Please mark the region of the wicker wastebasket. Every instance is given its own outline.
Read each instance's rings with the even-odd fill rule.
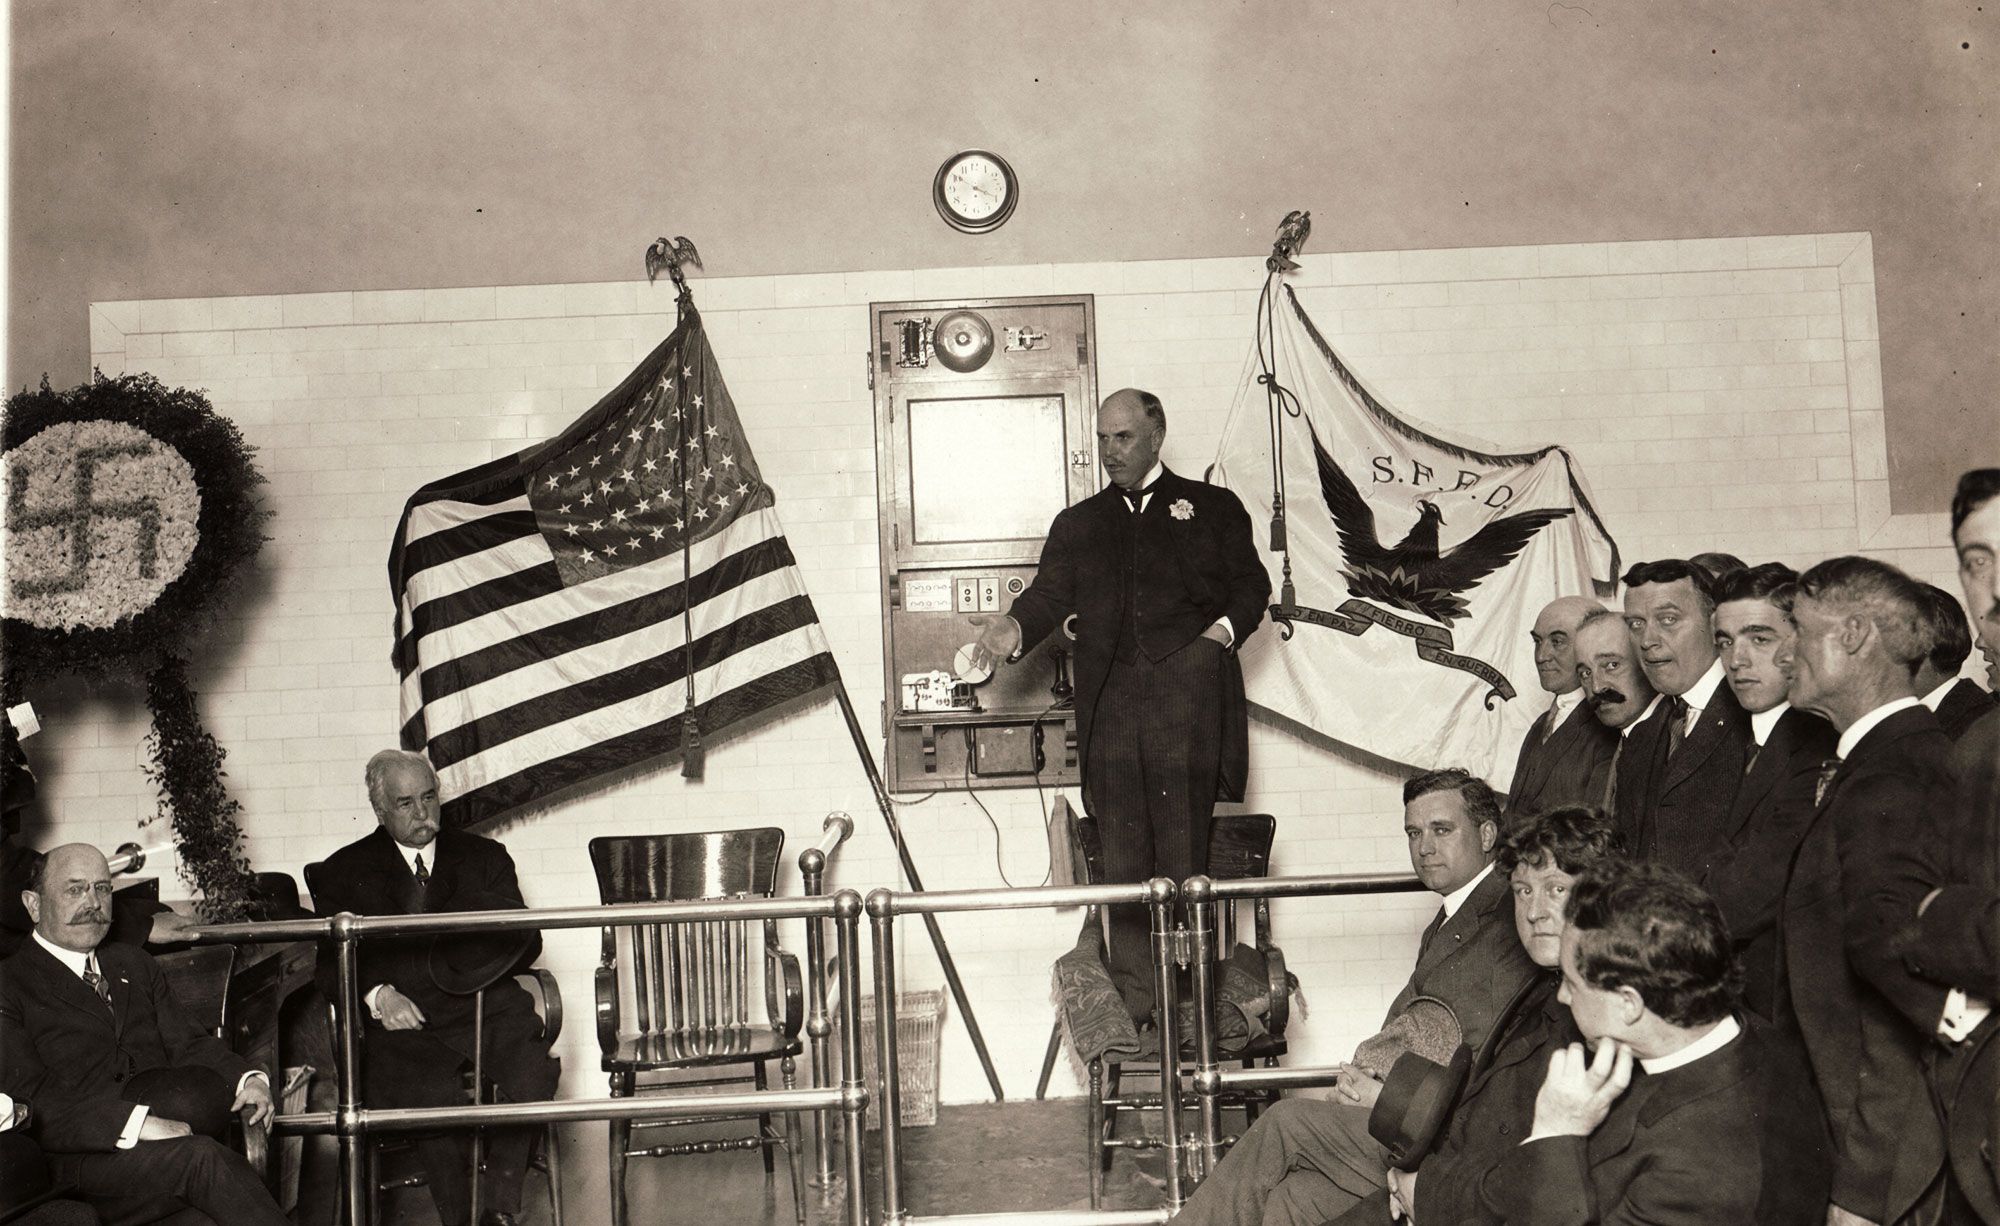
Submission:
[[[926,1126],[936,1123],[940,1080],[939,1053],[947,995],[942,989],[902,991],[898,994],[897,1025],[897,1051],[899,1066],[900,1115],[903,1126]],[[876,1044],[877,1034],[875,997],[866,995],[859,1001],[862,1035],[864,1081],[872,1093],[866,1124],[871,1129],[880,1127]]]

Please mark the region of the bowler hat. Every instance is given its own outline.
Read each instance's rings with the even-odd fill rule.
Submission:
[[[138,1073],[124,1084],[121,1096],[124,1100],[147,1106],[149,1116],[179,1121],[188,1125],[194,1134],[222,1141],[226,1137],[233,1098],[232,1087],[220,1073],[203,1066],[159,1067]]]
[[[1449,1004],[1432,996],[1416,996],[1384,1026],[1379,1033],[1362,1042],[1356,1049],[1354,1063],[1380,1076],[1394,1065],[1403,1053],[1412,1052],[1435,1064],[1445,1064],[1462,1041],[1462,1028]]]
[[[438,988],[451,995],[471,996],[507,976],[532,948],[538,935],[534,929],[476,930],[440,933],[432,938],[428,959],[430,977]],[[452,898],[453,911],[518,910],[518,900],[487,892],[469,891]]]
[[[1368,1120],[1369,1133],[1386,1148],[1391,1166],[1401,1170],[1414,1170],[1431,1149],[1456,1101],[1470,1068],[1471,1054],[1461,1043],[1443,1065],[1411,1051],[1399,1056],[1382,1087]]]

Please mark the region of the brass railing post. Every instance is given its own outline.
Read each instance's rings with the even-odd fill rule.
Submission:
[[[1195,1032],[1194,1041],[1195,1066],[1192,1081],[1198,1108],[1198,1139],[1190,1165],[1197,1182],[1211,1173],[1220,1157],[1219,1128],[1219,1105],[1215,1091],[1216,1043],[1214,1024],[1216,941],[1216,906],[1209,877],[1198,875],[1183,883],[1182,892],[1190,930]]]
[[[859,967],[859,920],[863,909],[861,897],[853,890],[842,890],[834,896],[834,917],[841,1017],[842,1070],[841,1099],[843,1152],[846,1172],[847,1226],[867,1226],[863,1142],[869,1093],[865,1085],[860,1014],[861,979]]]
[[[884,1226],[897,1226],[907,1214],[902,1202],[900,1096],[896,1025],[896,982],[894,944],[895,896],[891,890],[879,889],[871,892],[866,902],[873,929],[872,954],[875,986],[876,1064],[878,1092],[875,1099],[880,1122],[881,1176],[881,1220]]]
[[[805,919],[805,937],[808,966],[809,1009],[806,1026],[812,1057],[812,1086],[818,1090],[832,1085],[831,1048],[831,1022],[826,993],[824,920],[813,915]],[[847,813],[835,812],[824,818],[822,842],[801,852],[799,859],[803,892],[808,896],[823,896],[829,855],[851,835],[853,824]],[[822,1115],[814,1116],[814,1184],[825,1192],[834,1184],[829,1128],[831,1122]]]

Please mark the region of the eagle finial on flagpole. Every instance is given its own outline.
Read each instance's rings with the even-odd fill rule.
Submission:
[[[1281,220],[1271,253],[1266,262],[1266,269],[1272,273],[1296,271],[1300,266],[1293,257],[1300,253],[1311,230],[1310,211],[1292,210]]]
[[[681,267],[685,264],[699,269],[703,267],[701,259],[692,241],[683,235],[670,240],[662,235],[649,245],[644,257],[649,283],[654,282],[661,271],[666,269],[683,302],[690,298],[690,292]]]

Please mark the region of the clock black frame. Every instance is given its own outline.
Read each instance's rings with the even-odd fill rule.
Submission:
[[[940,166],[933,180],[933,203],[941,218],[949,225],[962,232],[972,234],[986,233],[996,229],[1010,218],[1020,199],[1019,181],[1009,162],[1002,155],[983,149],[966,149],[951,155]],[[991,159],[1000,169],[1005,183],[1005,198],[1000,208],[990,217],[978,220],[969,219],[954,211],[945,198],[945,183],[951,169],[972,156]]]

